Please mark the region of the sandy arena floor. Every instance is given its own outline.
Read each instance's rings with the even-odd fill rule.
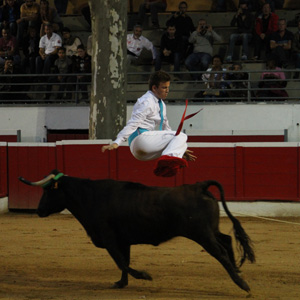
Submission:
[[[132,246],[131,267],[141,270],[146,270],[153,276],[153,281],[143,281],[129,277],[129,286],[122,290],[111,289],[112,284],[120,278],[121,273],[105,250],[94,247],[81,226],[71,215],[57,215],[42,219],[33,214],[8,213],[0,216],[0,299],[14,300],[19,299],[61,299],[65,300],[120,299],[159,299],[163,300],[188,299],[214,299],[223,300],[246,299],[247,293],[237,287],[220,264],[195,243],[183,238],[177,238],[158,247],[146,245]],[[300,300],[300,218],[281,219],[295,224],[280,223],[250,218],[239,218],[243,226],[254,242],[257,260],[255,264],[246,263],[242,268],[242,275],[251,288],[251,299],[264,300]],[[230,235],[232,226],[228,218],[221,218],[221,231]]]

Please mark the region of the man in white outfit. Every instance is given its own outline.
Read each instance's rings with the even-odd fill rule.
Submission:
[[[159,158],[154,173],[156,175],[166,177],[174,176],[180,168],[187,166],[187,160],[194,161],[196,158],[189,149],[187,151],[187,135],[181,132],[176,136],[176,131],[172,131],[167,118],[166,111],[166,107],[164,101],[169,93],[170,79],[170,75],[162,71],[157,71],[150,76],[149,83],[149,90],[135,103],[131,117],[124,128],[119,133],[115,141],[108,145],[102,147],[102,151],[117,149],[121,143],[128,139],[131,152],[136,159],[144,161],[153,160]]]

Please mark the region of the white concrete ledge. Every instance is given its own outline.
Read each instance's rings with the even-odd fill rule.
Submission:
[[[8,198],[6,197],[2,198],[0,198],[0,214],[8,212]]]
[[[229,202],[228,200],[227,205],[231,213],[235,216],[240,216],[249,217],[253,216],[268,217],[300,217],[300,202],[274,202],[268,201],[264,202],[260,201],[254,202],[233,202],[235,201]],[[221,216],[225,216],[226,214],[224,210],[221,202],[219,202],[220,212],[221,210]]]

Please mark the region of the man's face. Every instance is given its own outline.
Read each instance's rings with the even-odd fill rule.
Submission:
[[[16,0],[7,0],[7,4],[12,7],[14,5],[15,1]]]
[[[187,6],[184,4],[180,4],[179,9],[179,10],[182,14],[186,13],[187,9]]]
[[[8,39],[9,35],[6,29],[2,29],[2,35],[5,40]]]
[[[175,36],[176,28],[173,26],[169,26],[167,29],[167,31],[170,37],[171,35],[171,37]]]
[[[70,32],[66,32],[68,31],[64,32],[63,33],[63,37],[66,41],[67,40],[70,38]]]
[[[47,36],[51,36],[53,32],[53,30],[51,26],[45,26],[45,34],[46,32]]]
[[[160,83],[158,87],[154,85],[152,87],[152,91],[157,98],[164,100],[167,98],[169,92],[170,82],[170,81],[166,82],[160,82]]]
[[[32,7],[33,6],[33,2],[35,1],[31,0],[26,0],[25,2],[27,7]]]
[[[58,56],[60,59],[64,59],[66,54],[65,55],[65,51],[63,50],[59,50],[58,52]]]
[[[284,20],[280,20],[278,24],[279,31],[285,31],[286,29],[286,22]]]
[[[142,35],[142,28],[138,27],[137,26],[134,30],[134,35],[137,39],[138,38]]]
[[[220,59],[221,58],[215,57],[213,60],[212,65],[216,67],[218,67],[222,65],[222,63]]]
[[[77,53],[79,57],[83,58],[84,57],[86,52],[84,51],[86,50],[81,49],[77,49]]]
[[[262,9],[263,14],[266,15],[270,14],[271,11],[270,6],[268,3],[264,5]]]
[[[204,20],[200,20],[198,24],[198,28],[200,28],[200,30],[205,30],[205,28],[207,25],[206,21]]]

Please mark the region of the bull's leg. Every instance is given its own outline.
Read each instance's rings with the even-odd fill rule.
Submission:
[[[203,246],[206,251],[214,257],[221,263],[228,273],[234,282],[242,289],[250,293],[250,289],[247,283],[241,278],[240,278],[231,262],[227,252],[225,248],[216,240],[215,236],[212,233],[205,238],[201,237],[201,241],[195,241],[199,243],[199,244]]]
[[[152,278],[147,272],[143,271],[134,270],[128,266],[126,260],[123,255],[121,251],[115,242],[113,247],[111,243],[110,244],[109,248],[108,245],[106,248],[109,253],[117,265],[122,271],[122,278],[124,273],[128,273],[132,276],[137,279],[152,280]]]
[[[236,266],[236,262],[234,256],[234,252],[232,246],[232,240],[231,236],[224,234],[220,232],[216,235],[216,237],[218,242],[222,244],[222,245],[226,250],[228,254],[230,260],[236,271],[236,272],[240,272],[238,267]]]
[[[128,274],[126,271],[122,271],[122,275],[120,280],[116,282],[115,281],[114,288],[123,288],[128,285]],[[130,262],[130,245],[124,245],[120,247],[120,250],[122,253],[126,262],[126,265],[129,266]]]

